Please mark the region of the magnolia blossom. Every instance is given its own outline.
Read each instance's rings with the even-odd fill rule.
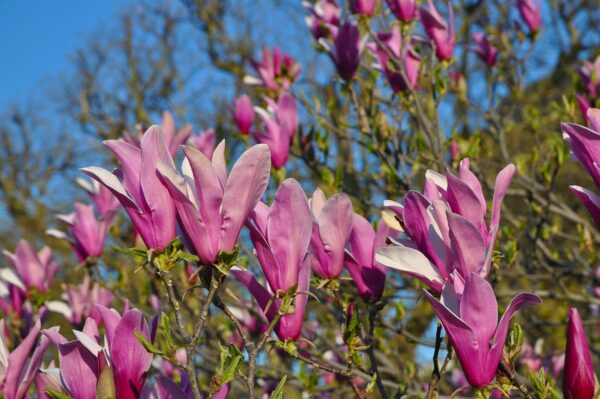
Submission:
[[[579,76],[583,85],[586,90],[586,94],[591,98],[594,99],[600,95],[600,56],[597,56],[593,62],[586,60],[579,69]]]
[[[74,206],[76,211],[70,214],[62,215],[58,215],[57,218],[65,223],[69,226],[69,235],[54,229],[47,230],[47,234],[66,241],[70,243],[79,261],[83,263],[89,258],[97,258],[102,254],[105,237],[108,229],[114,218],[114,211],[110,211],[101,216],[100,220],[97,220],[92,206],[76,202]]]
[[[496,62],[498,52],[496,48],[490,44],[486,37],[483,33],[477,32],[479,33],[473,33],[472,38],[476,46],[473,50],[486,65],[490,67],[494,66]]]
[[[28,398],[28,391],[35,378],[42,361],[44,353],[49,343],[46,337],[40,336],[41,324],[39,319],[25,337],[13,351],[9,353],[5,337],[5,327],[4,320],[0,320],[0,390],[1,396],[5,399],[19,399]],[[59,329],[56,326],[54,330]]]
[[[319,41],[327,51],[335,65],[338,73],[342,79],[349,81],[353,78],[359,66],[361,55],[365,46],[365,40],[361,40],[360,33],[357,27],[353,24],[349,22],[345,22],[340,28],[331,47],[323,38]]]
[[[351,12],[355,14],[370,16],[373,16],[377,2],[377,0],[349,0]]]
[[[541,9],[541,0],[537,0],[536,4],[533,0],[517,0],[516,5],[521,17],[523,21],[527,25],[531,32],[537,32],[542,24]]]
[[[260,143],[268,145],[271,155],[272,164],[275,169],[279,169],[283,167],[288,160],[290,148],[290,142],[296,131],[298,126],[298,113],[295,101],[291,95],[283,92],[276,103],[270,99],[266,98],[268,106],[267,110],[260,108],[255,108],[263,123],[264,130],[253,133],[254,138]]]
[[[284,293],[293,288],[298,288],[295,300],[294,313],[282,316],[277,325],[275,330],[280,339],[296,339],[300,337],[307,299],[307,292],[309,287],[310,265],[306,259],[312,228],[311,215],[306,196],[299,183],[293,179],[286,179],[276,192],[274,202],[270,207],[260,201],[250,216],[247,225],[250,231],[250,237],[254,245],[259,262],[268,284],[268,289],[261,285],[250,271],[233,270],[236,278],[247,287],[258,303],[268,320],[272,320],[277,314],[281,305],[281,300],[277,299],[266,309],[275,293]]]
[[[110,190],[117,198],[125,209],[145,244],[151,249],[164,249],[176,235],[176,215],[175,206],[157,171],[159,160],[166,164],[173,166],[173,160],[168,150],[160,127],[154,125],[142,136],[140,149],[122,140],[109,140],[104,142],[119,160],[122,168],[116,175],[109,172],[105,169],[93,166],[81,169],[82,171],[99,182]],[[122,176],[122,182],[118,179],[117,175]]]
[[[563,135],[565,139],[570,146],[573,155],[590,175],[593,179],[597,187],[600,187],[600,171],[598,167],[600,163],[600,109],[590,108],[587,115],[591,125],[591,128],[571,123],[565,123],[561,124]],[[579,199],[587,209],[599,230],[600,228],[600,197],[592,191],[576,185],[571,185],[570,189]]]
[[[301,70],[300,65],[290,56],[284,53],[281,53],[277,47],[275,47],[272,54],[266,47],[263,51],[263,56],[262,61],[252,61],[252,65],[259,77],[244,76],[244,83],[249,84],[256,84],[264,86],[269,90],[275,91],[280,90],[288,90],[299,74]]]
[[[242,95],[234,101],[233,115],[236,124],[240,132],[245,135],[249,134],[251,128],[254,121],[255,115],[253,105],[251,99],[246,95]]]
[[[377,251],[376,260],[384,265],[404,272],[421,280],[438,293],[446,280],[454,280],[457,288],[470,273],[475,273],[484,278],[488,275],[491,264],[494,245],[499,226],[502,202],[515,171],[515,166],[510,164],[499,173],[496,179],[489,228],[486,223],[487,205],[479,181],[469,168],[469,159],[462,159],[458,177],[448,171],[445,177],[431,170],[427,171],[424,195],[414,191],[409,191],[402,204],[392,201],[386,201],[385,205],[396,214],[397,220],[387,217],[386,221],[395,229],[406,233],[397,242],[396,246],[381,249]]]
[[[432,0],[427,0],[428,8],[421,8],[420,11],[421,21],[427,34],[435,45],[436,55],[439,60],[448,60],[452,58],[455,45],[455,37],[452,4],[448,1],[449,17],[449,21],[445,20],[436,8]]]
[[[388,33],[378,33],[378,44],[372,43],[368,46],[370,50],[377,58],[379,63],[376,67],[384,72],[387,79],[392,88],[395,92],[406,91],[410,91],[417,86],[418,75],[420,64],[420,57],[409,44],[405,49],[402,45],[402,39],[398,27],[394,27],[392,31]],[[389,53],[394,54],[394,59],[390,59]],[[385,48],[380,47],[380,42]]]
[[[211,264],[215,262],[220,251],[229,252],[234,251],[241,228],[263,194],[267,186],[270,172],[270,153],[267,145],[255,145],[243,153],[233,167],[229,176],[227,173],[225,157],[225,144],[223,140],[216,149],[211,160],[195,148],[188,146],[184,148],[185,157],[181,167],[183,175],[182,177],[172,164],[161,162],[158,167],[160,174],[164,179],[175,204],[184,234],[193,247],[194,251],[204,263]]]
[[[304,19],[311,30],[313,37],[317,40],[322,38],[335,37],[340,23],[340,18],[341,10],[338,5],[336,0],[319,0],[315,3],[303,2],[303,4],[307,9],[312,14]]]
[[[416,0],[385,0],[388,6],[396,18],[400,21],[405,22],[409,22],[413,20],[416,16],[417,7]]]
[[[565,399],[593,399],[595,390],[595,375],[590,350],[581,319],[577,309],[569,308],[569,319],[567,335],[567,342],[564,367],[563,390]]]
[[[45,246],[37,253],[31,244],[25,240],[21,239],[18,243],[14,254],[4,249],[3,253],[9,259],[13,266],[13,270],[7,269],[0,269],[0,279],[17,287],[26,293],[35,288],[40,294],[46,294],[50,287],[53,279],[58,270],[58,264],[52,260],[52,252],[50,248]]]
[[[492,287],[485,279],[474,273],[469,273],[464,283],[464,287],[458,288],[450,283],[445,284],[442,293],[441,302],[425,290],[424,293],[443,325],[460,362],[466,378],[470,385],[477,388],[487,385],[493,381],[500,362],[508,331],[510,320],[515,312],[522,307],[541,303],[541,298],[532,293],[521,293],[513,298],[499,322],[497,301]]]
[[[312,233],[310,243],[311,263],[313,271],[322,278],[328,279],[337,278],[343,271],[345,247],[352,231],[353,209],[350,199],[346,194],[336,194],[328,199],[319,187],[314,193],[310,201],[310,206],[313,220]]]
[[[121,316],[116,310],[97,305],[105,327],[105,345],[101,346],[98,326],[92,318],[87,319],[82,331],[73,330],[76,340],[68,341],[56,330],[44,330],[43,332],[58,349],[60,365],[60,369],[48,370],[49,374],[58,375],[64,391],[72,397],[80,399],[95,399],[98,388],[116,392],[116,399],[139,399],[153,357],[152,353],[147,352],[135,336],[135,332],[140,333],[147,341],[152,341],[155,331],[155,325],[151,331],[141,312],[136,309],[128,310]],[[100,375],[107,375],[113,377],[100,379]]]
[[[189,138],[188,143],[196,148],[202,152],[207,158],[211,158],[215,148],[216,144],[216,135],[215,130],[211,128],[201,132],[200,135],[193,135]]]
[[[379,300],[383,292],[385,283],[387,268],[382,265],[375,260],[375,251],[386,246],[386,238],[390,230],[386,223],[380,221],[376,233],[371,224],[363,217],[357,214],[353,214],[352,230],[349,239],[345,259],[345,264],[350,274],[361,297],[366,301]]]

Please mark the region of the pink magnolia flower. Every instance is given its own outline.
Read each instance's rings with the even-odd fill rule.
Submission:
[[[114,296],[110,290],[102,287],[97,283],[93,283],[87,274],[80,285],[76,286],[71,286],[66,289],[67,301],[70,312],[66,315],[70,322],[75,325],[80,325],[86,318],[91,317],[99,324],[101,321],[101,317],[95,306],[97,304],[108,307],[113,303]]]
[[[350,8],[353,14],[372,16],[374,15],[375,8],[377,4],[377,0],[350,0]]]
[[[272,164],[275,169],[279,169],[283,167],[288,160],[290,148],[290,142],[296,131],[298,126],[298,113],[295,101],[291,95],[283,92],[276,103],[270,99],[266,99],[268,106],[267,111],[261,108],[257,108],[257,112],[263,121],[264,130],[253,133],[254,138],[260,143],[267,144],[270,150]]]
[[[44,353],[49,344],[47,337],[40,337],[41,324],[38,320],[26,336],[16,347],[12,352],[9,352],[4,336],[5,332],[4,320],[0,320],[0,390],[1,396],[5,399],[21,399],[30,397],[26,394],[35,378],[42,361]]]
[[[565,123],[561,124],[563,135],[568,144],[570,145],[572,153],[576,159],[593,179],[597,187],[600,187],[600,170],[597,168],[600,163],[600,109],[590,108],[587,115],[591,125],[591,128],[571,123]],[[570,189],[579,199],[587,209],[599,230],[600,228],[600,197],[592,191],[576,185],[571,185]]]
[[[236,124],[240,132],[245,135],[249,134],[251,128],[254,121],[255,115],[253,105],[251,99],[246,95],[242,95],[234,101],[233,115]]]
[[[216,146],[216,135],[215,130],[211,128],[201,132],[200,135],[192,135],[188,141],[189,145],[190,144],[202,152],[207,158],[211,158],[213,154],[214,150]]]
[[[449,172],[444,176],[430,170],[426,174],[424,194],[409,190],[402,204],[392,201],[386,201],[385,205],[396,214],[397,220],[386,219],[396,229],[406,233],[395,246],[379,249],[375,260],[386,266],[402,271],[423,281],[436,292],[440,292],[445,281],[454,280],[457,290],[460,282],[455,280],[464,281],[470,273],[475,273],[484,278],[489,274],[494,244],[498,232],[502,202],[516,169],[511,163],[499,173],[496,180],[489,228],[486,223],[487,205],[479,181],[469,168],[469,158],[461,160],[458,177]]]
[[[97,220],[92,206],[76,202],[74,213],[63,215],[58,215],[57,218],[65,223],[69,226],[69,235],[54,229],[47,230],[47,234],[70,243],[79,261],[83,263],[89,258],[95,258],[100,257],[103,251],[104,242],[107,231],[114,218],[114,211],[111,211],[101,216],[100,220]]]
[[[149,341],[153,340],[155,328],[151,331],[142,314],[139,310],[135,309],[128,310],[121,316],[116,310],[97,305],[98,310],[101,314],[105,328],[105,346],[100,345],[100,336],[98,326],[93,319],[87,319],[82,331],[74,330],[76,340],[68,341],[56,330],[44,330],[43,332],[58,349],[60,365],[60,380],[64,391],[72,397],[80,399],[96,399],[96,389],[100,375],[107,367],[111,370],[113,378],[109,383],[114,384],[117,399],[136,399],[140,397],[147,373],[151,365],[153,356],[140,344],[135,335],[137,331]]]
[[[353,218],[353,207],[349,197],[345,194],[336,194],[327,199],[321,189],[317,188],[310,201],[310,205],[313,223],[310,244],[310,258],[313,271],[322,278],[329,279],[337,278],[343,271],[345,247],[351,235]]]
[[[252,65],[258,75],[258,77],[248,76],[244,77],[244,83],[249,84],[256,84],[261,85],[272,91],[284,90],[288,90],[299,74],[301,70],[300,65],[290,56],[284,53],[281,53],[277,47],[275,47],[272,54],[268,49],[264,48],[262,61],[252,61]]]
[[[280,339],[296,339],[300,336],[306,305],[310,274],[310,264],[306,261],[312,226],[310,210],[306,196],[299,183],[293,179],[286,179],[277,190],[274,202],[270,207],[259,201],[247,223],[259,262],[268,284],[268,289],[261,285],[250,271],[234,270],[233,272],[236,278],[247,287],[258,303],[268,320],[272,320],[277,314],[281,305],[281,299],[276,299],[267,311],[266,307],[275,293],[284,293],[296,286],[298,293],[295,300],[294,314],[285,314],[278,323],[275,330]]]
[[[464,289],[458,289],[449,282],[443,286],[441,302],[428,292],[424,291],[426,299],[430,302],[448,335],[449,340],[457,355],[469,384],[476,388],[487,385],[493,381],[500,362],[507,335],[510,320],[516,311],[523,307],[541,303],[541,298],[533,293],[521,293],[513,298],[499,322],[497,301],[492,287],[485,279],[474,273],[469,273],[464,284]]]
[[[113,213],[117,211],[120,205],[119,202],[109,189],[95,180],[90,180],[81,178],[77,178],[77,184],[86,191],[92,200],[101,216],[102,216],[110,212]]]
[[[595,390],[595,375],[590,350],[581,319],[576,308],[569,308],[569,321],[567,335],[567,342],[564,367],[563,392],[565,399],[593,399]]]
[[[51,285],[53,279],[58,270],[58,264],[52,261],[52,252],[50,248],[45,245],[37,254],[30,243],[25,240],[21,239],[18,243],[14,254],[6,250],[3,251],[4,255],[10,260],[16,274],[3,270],[0,274],[0,279],[4,280],[18,287],[26,293],[33,289],[37,290],[42,294],[47,293]]]
[[[537,0],[537,4],[532,0],[517,0],[517,8],[523,21],[527,25],[531,32],[537,32],[541,26],[542,22],[541,11],[541,0]]]
[[[313,4],[306,2],[302,2],[311,15],[305,18],[307,24],[310,29],[315,40],[323,38],[335,37],[337,34],[337,30],[340,23],[340,18],[341,10],[338,5],[336,0],[319,0]]]
[[[329,55],[336,66],[337,71],[341,78],[347,81],[351,80],[355,75],[360,63],[361,55],[364,49],[365,41],[361,39],[359,30],[355,25],[349,22],[345,22],[340,28],[331,47],[323,38],[319,41],[327,50]]]
[[[579,106],[582,116],[586,123],[590,123],[587,115],[589,110],[591,106],[587,99],[582,95],[577,94],[579,95],[576,95],[576,100]]]
[[[175,207],[168,190],[164,185],[157,171],[157,165],[160,161],[173,166],[173,160],[168,150],[159,126],[153,126],[143,135],[140,149],[122,140],[109,140],[104,142],[119,160],[122,168],[118,173],[123,178],[122,182],[113,174],[102,168],[93,166],[81,169],[82,171],[99,182],[110,190],[117,198],[125,209],[145,244],[152,249],[164,249],[176,235],[176,214]]]
[[[416,0],[385,0],[388,6],[396,18],[400,21],[405,22],[409,22],[413,20],[416,16],[417,7]]]
[[[481,60],[489,67],[493,67],[496,63],[498,52],[496,48],[489,43],[487,39],[483,33],[477,32],[479,33],[473,33],[472,38],[476,46],[473,50],[474,53],[478,55]]]
[[[270,172],[270,154],[267,145],[255,145],[243,153],[233,167],[230,174],[227,174],[225,158],[225,143],[223,140],[215,150],[211,161],[204,154],[190,146],[184,148],[185,157],[182,166],[183,178],[171,163],[159,163],[159,172],[165,181],[175,204],[180,221],[186,237],[191,243],[195,252],[206,265],[214,263],[220,251],[229,252],[234,251],[241,228],[263,194],[267,186]]]
[[[394,92],[404,92],[409,91],[416,87],[417,83],[420,64],[420,56],[414,51],[410,45],[405,48],[402,45],[402,39],[398,27],[394,27],[392,31],[388,33],[378,33],[379,40],[386,48],[382,48],[377,44],[369,44],[369,48],[379,61],[377,68],[383,71]],[[390,59],[388,52],[394,55],[395,60]],[[400,65],[396,65],[396,62],[400,62],[404,71],[401,70]]]
[[[454,25],[452,5],[449,1],[448,3],[449,15],[449,21],[446,21],[438,11],[435,6],[432,0],[428,0],[428,8],[421,8],[420,11],[421,21],[427,34],[435,45],[436,55],[439,60],[448,60],[452,58],[455,45]]]
[[[379,224],[376,233],[371,224],[363,217],[357,214],[353,215],[352,231],[349,238],[348,247],[346,251],[345,264],[350,274],[361,297],[366,301],[376,301],[380,299],[383,293],[385,283],[387,268],[380,264],[375,259],[375,251],[386,246],[386,241],[390,228],[382,220]]]

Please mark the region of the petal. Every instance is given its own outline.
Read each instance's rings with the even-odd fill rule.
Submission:
[[[94,399],[96,396],[96,389],[98,372],[97,361],[96,357],[89,352],[85,346],[78,341],[73,341],[58,345],[61,370],[61,379],[69,394],[75,398],[88,399]]]
[[[600,160],[599,153],[600,155],[600,133],[580,125],[569,123],[561,123],[562,132],[568,136],[568,141],[575,156],[581,164],[593,178],[597,186],[600,186],[600,175],[593,164],[596,163]]]
[[[225,140],[222,140],[219,144],[215,149],[212,156],[211,162],[220,181],[223,189],[225,188],[227,180],[227,167],[225,159]]]
[[[4,388],[3,392],[6,398],[17,398],[17,390],[18,390],[23,378],[25,377],[23,373],[28,359],[33,350],[41,330],[41,325],[39,319],[34,326],[20,343],[8,356],[8,366],[6,371],[6,375],[4,379]]]
[[[299,183],[293,179],[286,179],[276,192],[267,223],[267,237],[273,254],[280,268],[278,275],[279,284],[273,290],[281,289],[285,291],[297,284],[299,270],[307,251],[311,236],[312,222],[307,198]]]
[[[314,192],[312,197],[309,200],[309,204],[313,217],[317,218],[320,214],[322,209],[325,205],[327,199],[323,191],[318,187]]]
[[[572,192],[576,195],[586,208],[592,217],[598,229],[600,230],[600,197],[591,191],[579,186],[574,186],[569,186]]]
[[[496,298],[492,287],[485,279],[474,273],[470,273],[466,278],[465,285],[462,297],[460,301],[460,318],[472,328],[482,351],[486,352],[489,347],[489,344],[496,330],[498,321],[498,310]]]
[[[119,392],[119,399],[136,399],[140,396],[146,377],[146,375],[152,363],[153,355],[147,352],[135,336],[135,332],[140,332],[148,341],[150,338],[149,329],[142,313],[136,309],[132,309],[125,313],[115,329],[114,336],[111,348],[111,358],[113,369],[116,390]]]
[[[128,193],[132,196],[136,203],[140,206],[144,205],[142,192],[142,188],[140,184],[140,176],[142,165],[142,153],[140,149],[122,140],[108,140],[103,143],[112,151],[119,161],[124,181],[123,186]],[[112,188],[109,185],[100,180],[96,179],[93,175],[89,175],[105,185],[110,189]],[[89,169],[88,167],[81,170],[85,172],[85,169]]]
[[[367,265],[373,264],[374,256],[374,244],[376,239],[374,230],[370,222],[362,216],[354,213],[351,233],[348,241],[349,251],[354,259],[360,264]],[[383,244],[379,246],[385,245],[385,234],[381,233],[383,236]],[[385,228],[379,228],[378,231],[385,231]],[[385,225],[383,222],[381,225]]]
[[[114,309],[109,309],[104,306],[100,304],[96,303],[95,308],[100,314],[102,318],[105,328],[105,338],[110,349],[115,335],[115,330],[117,326],[121,319],[121,315]]]
[[[405,246],[392,246],[376,250],[375,260],[382,265],[404,272],[421,280],[433,289],[438,292],[442,289],[443,280],[435,266],[419,251]]]
[[[289,339],[295,340],[299,338],[301,334],[302,327],[308,296],[311,266],[309,262],[305,259],[301,265],[298,277],[298,287],[294,305],[295,313],[283,315],[277,326],[276,332],[280,339],[284,340]]]
[[[267,145],[260,144],[252,147],[243,153],[232,169],[228,179],[223,197],[222,214],[221,241],[218,249],[225,251],[233,251],[241,229],[246,220],[264,193],[268,184],[270,172],[270,152]]]
[[[516,168],[513,164],[509,164],[503,169],[499,172],[496,178],[490,223],[490,230],[495,226],[499,225],[500,220],[501,206],[506,193],[514,175],[516,172]]]
[[[487,204],[483,194],[481,185],[478,179],[470,170],[470,162],[468,157],[460,161],[459,176],[460,180],[461,180],[469,186],[478,199],[484,214],[487,212]]]
[[[235,278],[247,288],[251,294],[256,300],[263,312],[272,298],[272,294],[263,286],[259,283],[251,272],[242,270],[234,266],[231,270]],[[274,317],[277,312],[278,307],[273,304],[268,311],[266,316],[270,320]]]
[[[453,212],[460,215],[472,223],[479,231],[484,232],[485,230],[485,211],[482,207],[477,195],[474,192],[467,184],[451,173],[449,171],[447,175],[448,183],[447,200]]]
[[[465,280],[470,273],[480,273],[484,265],[486,254],[486,250],[483,239],[479,230],[465,218],[451,212],[447,212],[447,216],[449,231],[450,244],[453,257],[453,266]]]

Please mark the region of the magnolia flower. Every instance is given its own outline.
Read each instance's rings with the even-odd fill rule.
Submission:
[[[319,42],[327,51],[336,67],[337,71],[341,78],[347,81],[351,80],[354,76],[359,66],[361,55],[366,41],[360,39],[360,33],[357,27],[353,24],[349,22],[345,22],[340,28],[333,42],[333,46],[330,46],[323,38]]]
[[[541,0],[538,0],[536,5],[532,0],[517,0],[516,4],[521,17],[532,33],[533,32],[537,32],[542,24],[541,9]]]
[[[385,266],[400,270],[421,280],[438,293],[446,281],[459,279],[463,281],[471,273],[475,273],[484,278],[488,275],[491,264],[493,249],[499,225],[502,202],[515,171],[515,166],[510,164],[499,173],[496,179],[489,228],[486,222],[487,206],[479,181],[469,168],[469,159],[463,159],[460,164],[459,175],[455,176],[450,171],[444,176],[430,170],[426,174],[424,194],[409,190],[402,204],[392,201],[385,201],[385,205],[396,214],[397,220],[387,217],[386,221],[395,229],[406,233],[394,246],[377,250],[376,260]]]
[[[76,181],[80,187],[82,187],[88,194],[94,203],[101,216],[102,216],[110,212],[115,213],[118,209],[120,205],[119,202],[109,189],[95,180],[90,180],[81,178],[77,178]]]
[[[288,160],[290,148],[290,142],[296,131],[298,126],[298,113],[295,101],[291,95],[283,92],[276,103],[270,99],[266,99],[268,106],[267,110],[260,108],[255,108],[261,118],[264,126],[264,130],[253,133],[254,138],[260,143],[268,145],[271,155],[271,160],[274,168],[279,169],[283,167]]]
[[[600,95],[600,56],[597,56],[593,62],[588,61],[584,61],[582,65],[579,69],[579,76],[581,80],[582,84],[586,90],[586,95],[593,99],[594,99]]]
[[[33,289],[37,290],[42,294],[47,293],[51,285],[53,279],[58,270],[58,264],[52,261],[52,252],[50,248],[45,245],[37,254],[30,243],[25,240],[21,239],[18,243],[14,254],[6,250],[3,251],[4,255],[9,259],[13,266],[14,272],[3,269],[0,270],[0,280],[3,280],[19,288],[26,293]]]
[[[201,132],[200,135],[193,135],[189,138],[188,143],[196,148],[202,152],[207,158],[211,158],[213,154],[216,144],[216,135],[215,130],[211,128]]]
[[[276,192],[274,202],[270,207],[260,201],[249,218],[247,223],[259,262],[268,284],[268,288],[263,287],[249,271],[235,270],[233,272],[236,278],[247,287],[258,303],[268,320],[273,320],[281,306],[281,300],[277,298],[267,310],[266,308],[275,293],[285,293],[294,287],[298,288],[295,300],[294,313],[283,315],[276,326],[275,330],[280,339],[296,339],[300,337],[307,299],[307,291],[309,287],[310,265],[306,259],[312,228],[311,215],[306,196],[299,183],[293,179],[286,179]]]
[[[261,85],[272,91],[283,90],[288,90],[299,74],[301,69],[300,65],[290,56],[284,53],[281,53],[277,47],[275,47],[272,54],[267,48],[263,49],[263,58],[261,62],[256,61],[252,61],[252,65],[259,77],[244,76],[244,83],[249,84],[256,84]]]
[[[383,292],[385,283],[387,268],[380,264],[375,259],[375,250],[386,246],[386,238],[390,230],[386,223],[380,221],[376,233],[371,224],[363,217],[357,214],[353,215],[352,229],[348,244],[348,248],[346,251],[345,264],[352,278],[361,297],[366,301],[376,301],[380,299]]]
[[[4,320],[0,320],[0,390],[1,396],[5,399],[21,399],[29,397],[27,393],[36,376],[38,368],[40,367],[44,353],[49,343],[46,337],[40,337],[41,325],[39,319],[24,338],[13,351],[9,353],[5,339],[5,329]]]
[[[579,314],[576,308],[569,308],[569,320],[567,334],[567,342],[564,367],[563,390],[565,399],[593,399],[595,390],[595,377],[590,350],[581,319]]]
[[[243,153],[233,167],[228,177],[225,159],[225,144],[223,140],[216,149],[211,160],[199,151],[189,146],[184,148],[185,157],[181,167],[184,176],[180,175],[173,165],[165,162],[159,163],[158,169],[160,174],[164,179],[175,204],[180,221],[186,237],[191,243],[195,252],[205,264],[211,264],[215,262],[220,251],[229,252],[234,251],[241,228],[263,194],[267,186],[270,172],[270,153],[267,145],[255,145]]]
[[[253,105],[251,99],[246,95],[242,95],[234,101],[233,115],[236,124],[240,132],[245,135],[249,134],[251,128],[254,121],[255,115]]]
[[[164,185],[157,171],[157,165],[160,161],[173,166],[173,160],[167,149],[164,138],[158,126],[153,126],[142,136],[140,149],[122,140],[109,140],[104,142],[119,160],[122,168],[118,173],[123,179],[123,183],[113,174],[102,168],[93,166],[81,169],[82,171],[99,182],[110,190],[117,198],[125,209],[145,244],[151,249],[164,249],[176,235],[176,213],[174,205],[168,190]]]
[[[337,30],[340,23],[340,19],[341,10],[335,0],[319,0],[313,4],[304,1],[303,4],[311,14],[311,15],[305,18],[306,23],[311,30],[313,37],[317,40],[322,38],[335,37],[337,34]]]
[[[416,87],[417,83],[420,63],[420,56],[414,51],[410,45],[405,48],[402,47],[402,39],[398,27],[394,27],[392,31],[388,33],[378,33],[379,44],[369,44],[369,48],[373,54],[377,57],[379,63],[376,67],[384,72],[394,92],[409,91]],[[395,56],[393,60],[389,58],[389,52]],[[383,44],[385,48],[380,47],[379,43]],[[398,62],[402,64],[397,65]]]
[[[428,36],[435,44],[436,55],[439,60],[448,60],[452,58],[455,45],[454,26],[452,4],[448,1],[449,17],[449,21],[447,21],[443,18],[434,5],[432,0],[428,0],[428,8],[421,8],[420,11],[421,21]]]
[[[135,309],[128,310],[121,316],[116,310],[97,305],[98,310],[101,314],[105,328],[105,346],[100,345],[100,336],[98,326],[92,318],[87,319],[82,331],[74,330],[76,340],[68,341],[56,330],[44,330],[43,332],[58,349],[60,365],[60,370],[49,370],[50,373],[58,374],[63,390],[72,397],[80,399],[96,399],[97,388],[116,392],[116,399],[136,399],[140,397],[147,373],[151,365],[153,355],[147,352],[135,336],[136,331],[149,341],[153,340],[155,328],[151,331],[142,314],[139,310]]]
[[[313,223],[310,243],[311,263],[313,271],[322,278],[328,279],[337,278],[343,271],[345,247],[352,231],[353,209],[350,199],[346,194],[336,194],[327,199],[321,189],[317,188],[310,201],[310,205]]]
[[[105,237],[108,229],[114,218],[114,211],[111,211],[101,216],[100,220],[96,220],[93,207],[91,206],[76,202],[75,205],[75,212],[67,215],[58,215],[57,218],[65,223],[69,226],[69,235],[54,229],[47,230],[47,234],[70,243],[78,259],[81,263],[85,262],[87,258],[97,258],[102,254]]]
[[[115,297],[110,290],[102,287],[97,283],[92,283],[91,279],[86,273],[81,284],[76,286],[69,286],[65,291],[67,304],[66,308],[67,312],[60,312],[74,325],[81,325],[82,322],[90,316],[99,324],[101,321],[101,317],[95,306],[97,304],[108,308],[112,303]]]
[[[472,38],[476,45],[476,46],[473,50],[486,65],[490,67],[494,66],[496,62],[498,52],[496,48],[490,44],[484,34],[479,32],[477,33],[473,33]]]
[[[350,0],[350,8],[352,13],[356,14],[369,16],[373,16],[377,2],[377,0]]]
[[[385,0],[388,6],[396,18],[400,21],[405,22],[409,22],[413,20],[416,15],[417,7],[416,0]]]
[[[598,167],[600,163],[600,109],[590,108],[587,114],[592,128],[588,128],[577,124],[569,123],[565,123],[561,124],[563,136],[571,148],[572,153],[575,158],[584,168],[593,179],[597,187],[600,187],[600,171]],[[600,197],[593,192],[580,186],[573,185],[569,188],[579,199],[587,209],[592,217],[599,230],[600,228]]]
[[[458,289],[452,284],[444,284],[441,301],[433,297],[429,292],[425,291],[425,297],[431,304],[444,327],[463,369],[466,378],[470,385],[477,388],[487,385],[493,381],[500,362],[508,331],[510,320],[515,312],[524,306],[528,306],[541,303],[541,298],[532,293],[521,293],[513,298],[499,322],[497,301],[492,287],[485,279],[474,273],[470,273],[466,278],[463,289]]]

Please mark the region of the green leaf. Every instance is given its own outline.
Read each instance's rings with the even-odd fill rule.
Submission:
[[[283,397],[283,388],[285,384],[287,379],[287,375],[285,375],[280,381],[276,387],[271,394],[270,399],[282,399]]]
[[[170,327],[170,322],[169,318],[167,314],[163,312],[161,316],[161,322],[163,333],[164,336],[169,350],[171,350],[175,348],[175,344],[172,337]]]
[[[51,398],[56,399],[73,399],[72,397],[67,394],[49,387],[45,389],[45,391]]]
[[[374,373],[371,379],[366,388],[366,392],[367,396],[374,390],[376,384],[377,378],[377,373]]]
[[[142,335],[139,331],[135,331],[134,333],[137,339],[144,348],[150,353],[162,356],[165,356],[165,353],[155,346]]]
[[[236,356],[231,359],[231,360],[228,365],[223,374],[222,381],[223,384],[233,381],[236,372],[239,364],[242,358],[242,356]]]
[[[102,371],[99,376],[97,385],[96,390],[96,399],[116,399],[116,390],[114,382],[114,378],[112,370],[110,367],[106,366]]]

